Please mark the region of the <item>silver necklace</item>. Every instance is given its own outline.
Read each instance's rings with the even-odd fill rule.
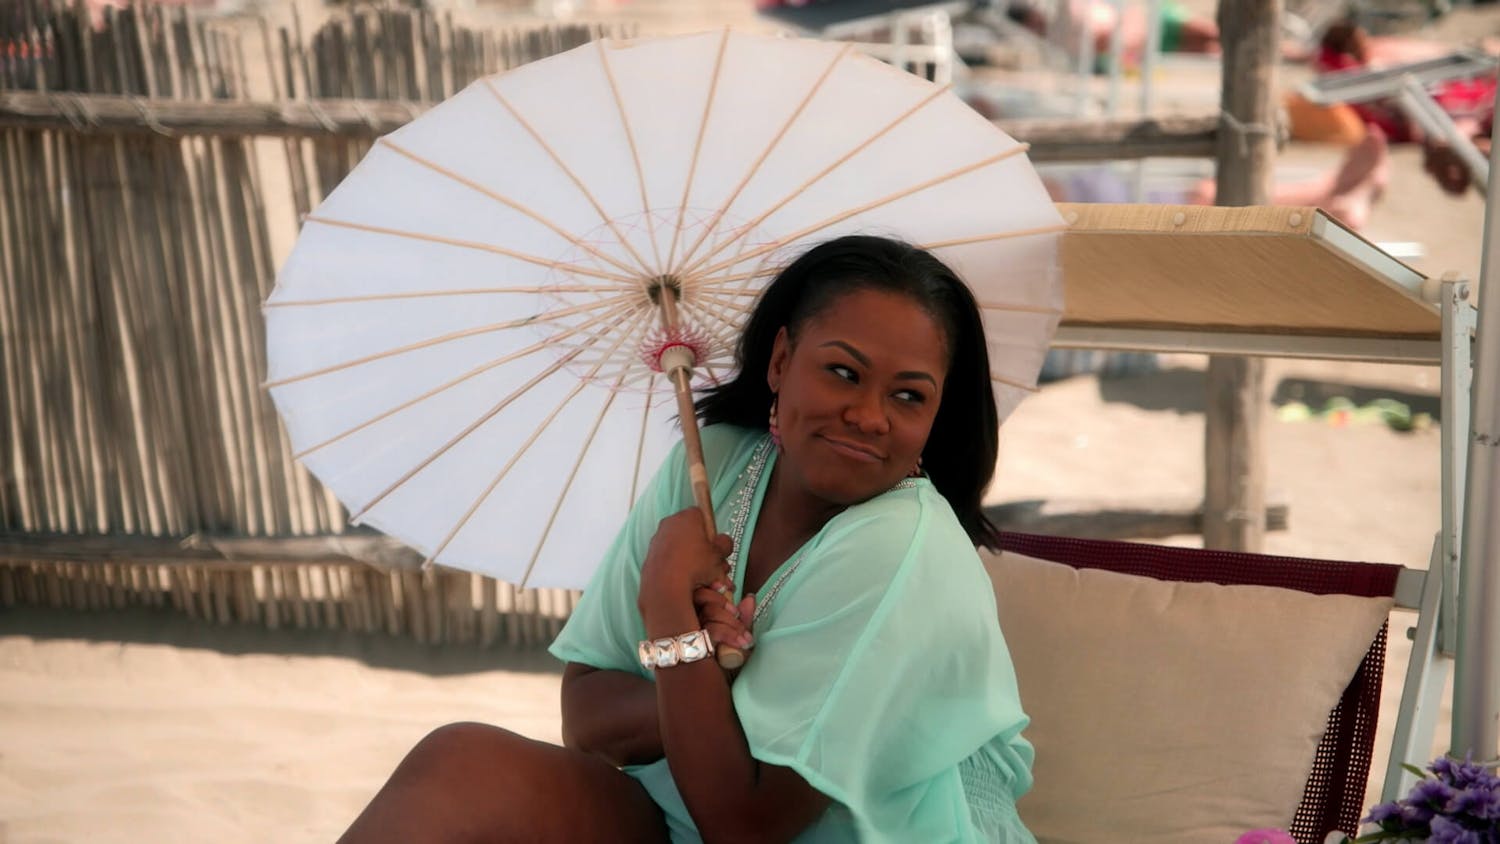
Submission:
[[[749,462],[737,480],[739,487],[734,501],[729,534],[732,541],[732,551],[726,559],[730,581],[733,581],[742,548],[742,542],[760,480],[768,462],[772,447],[771,439],[768,433],[758,442]]]
[[[773,447],[771,438],[767,433],[758,444],[748,464],[737,480],[740,485],[734,501],[729,534],[732,541],[732,551],[727,560],[729,579],[733,582],[745,533],[754,499]],[[801,563],[805,554],[805,549],[799,552],[782,570],[768,590],[763,589],[756,602],[756,607],[749,626],[753,629]],[[890,489],[906,489],[915,486],[915,478],[905,478]]]

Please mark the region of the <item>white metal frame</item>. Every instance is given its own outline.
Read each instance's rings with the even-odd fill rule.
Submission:
[[[1454,277],[1443,281],[1440,304],[1443,321],[1441,367],[1441,526],[1434,543],[1418,604],[1414,607],[1418,612],[1418,623],[1410,632],[1412,647],[1393,736],[1391,752],[1381,794],[1381,801],[1394,800],[1405,794],[1415,780],[1402,764],[1424,764],[1429,756],[1446,679],[1452,667],[1458,640],[1458,583],[1467,461],[1466,441],[1470,425],[1470,387],[1477,313],[1469,303],[1469,283]]]
[[[1457,646],[1453,703],[1453,728],[1449,754],[1456,756],[1472,753],[1487,766],[1494,767],[1500,746],[1500,535],[1495,519],[1500,482],[1500,307],[1487,305],[1478,317],[1470,411],[1464,446],[1467,461],[1460,508],[1463,524],[1458,561],[1459,594]],[[1500,211],[1491,201],[1486,205],[1479,299],[1488,301],[1485,292],[1500,289],[1500,268],[1495,264],[1500,237]],[[1491,146],[1489,197],[1493,197],[1500,174],[1500,146]]]

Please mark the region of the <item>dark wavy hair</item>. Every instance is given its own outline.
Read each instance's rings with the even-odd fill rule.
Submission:
[[[935,319],[947,344],[948,370],[939,408],[921,458],[935,489],[947,500],[974,544],[996,549],[999,533],[982,511],[982,497],[993,476],[997,455],[999,426],[980,311],[973,294],[950,268],[926,251],[899,241],[873,236],[846,236],[817,245],[783,269],[762,293],[751,314],[736,351],[738,372],[732,380],[712,389],[696,402],[696,414],[704,425],[722,423],[765,430],[772,397],[766,378],[776,334],[784,325],[794,343],[801,327],[844,295],[859,290],[878,290],[908,296]]]

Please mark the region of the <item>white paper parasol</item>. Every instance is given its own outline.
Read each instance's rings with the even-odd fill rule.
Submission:
[[[890,235],[932,249],[970,282],[983,306],[1001,416],[1031,389],[1062,307],[1056,243],[1063,224],[1019,145],[946,90],[836,44],[718,32],[637,42],[603,41],[478,81],[378,144],[309,218],[267,304],[269,385],[299,458],[363,521],[401,539],[439,563],[530,586],[583,587],[635,497],[676,436],[672,385],[641,358],[667,323],[697,338],[696,387],[732,374],[734,342],[754,297],[778,266],[814,243],[848,233]]]

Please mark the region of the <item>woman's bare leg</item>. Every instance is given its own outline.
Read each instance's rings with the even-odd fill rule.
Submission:
[[[355,844],[367,842],[566,842],[579,841],[664,842],[669,838],[662,813],[640,784],[601,759],[580,752],[529,739],[499,728],[475,723],[459,723],[436,729],[413,748],[340,841]]]

